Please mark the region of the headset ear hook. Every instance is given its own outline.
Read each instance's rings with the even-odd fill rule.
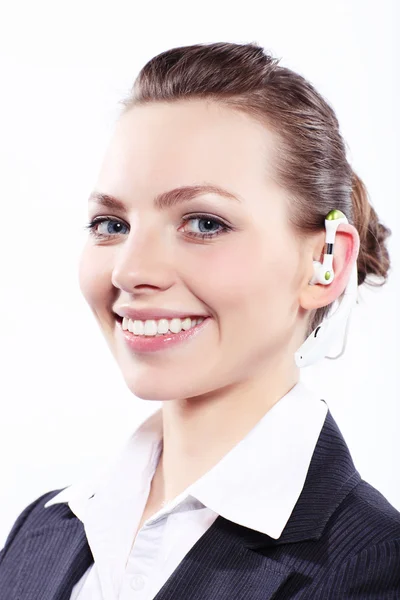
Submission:
[[[357,299],[358,283],[357,261],[356,260],[347,286],[339,305],[333,315],[323,320],[321,324],[311,333],[295,354],[296,365],[301,368],[313,364],[323,358],[336,359],[343,355],[346,345],[351,311]],[[342,223],[349,223],[343,212],[338,210],[333,210],[325,217],[326,241],[326,250],[322,263],[313,259],[314,273],[309,283],[311,285],[321,284],[328,285],[333,282],[335,275],[333,269],[333,256],[336,233],[338,226]],[[329,348],[338,329],[339,323],[346,321],[346,327],[344,344],[340,353],[334,357],[327,356],[326,352]]]

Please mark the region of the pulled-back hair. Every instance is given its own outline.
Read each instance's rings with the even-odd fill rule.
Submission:
[[[379,282],[367,279],[366,283],[380,286],[385,284],[390,266],[390,259],[385,241],[392,231],[380,223],[376,212],[370,203],[365,185],[353,170],[346,158],[346,148],[334,110],[306,79],[289,69],[278,65],[279,60],[266,53],[263,48],[254,43],[242,44],[220,42],[179,47],[165,51],[151,59],[141,70],[134,83],[129,97],[121,101],[125,111],[135,106],[148,103],[189,99],[203,99],[212,100],[248,114],[275,132],[279,141],[274,166],[277,180],[287,191],[290,204],[289,219],[301,237],[324,230],[325,216],[333,209],[340,209],[359,232],[360,248],[358,259],[358,286],[365,282],[367,275],[375,275],[383,279]],[[307,336],[327,315],[333,303],[312,311],[309,318]]]

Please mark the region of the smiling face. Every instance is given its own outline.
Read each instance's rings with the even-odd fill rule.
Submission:
[[[156,103],[132,108],[119,119],[104,159],[89,207],[89,220],[102,216],[109,220],[95,227],[99,239],[89,234],[81,257],[79,280],[82,292],[97,320],[130,390],[139,398],[159,400],[198,397],[228,386],[265,385],[276,377],[292,376],[295,371],[293,353],[301,343],[303,330],[299,331],[299,289],[305,277],[302,247],[288,220],[287,195],[272,179],[275,138],[270,131],[248,116],[212,102],[194,100],[171,103]],[[207,315],[211,317],[205,329],[191,340],[157,352],[138,353],[129,347],[112,310],[121,305],[142,309],[167,309],[193,315]],[[155,207],[154,198],[164,192],[178,188],[207,184],[224,189],[237,198],[229,198],[210,191],[195,195],[180,194],[181,202]],[[104,207],[98,200],[99,195],[113,196],[123,204],[121,208]],[[203,239],[201,233],[216,234]]]

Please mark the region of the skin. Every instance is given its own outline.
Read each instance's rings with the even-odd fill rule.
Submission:
[[[321,259],[325,241],[324,230],[300,242],[288,221],[287,193],[273,179],[273,162],[277,141],[274,134],[249,116],[206,100],[186,100],[173,103],[155,103],[132,108],[118,120],[93,191],[114,196],[123,202],[124,210],[109,210],[90,200],[88,206],[89,220],[97,216],[106,216],[124,224],[120,233],[100,241],[89,235],[82,253],[79,271],[80,288],[102,331],[129,389],[139,398],[164,401],[162,407],[164,447],[152,484],[143,520],[159,507],[161,501],[173,498],[210,469],[249,432],[268,410],[299,381],[299,370],[294,363],[294,354],[304,339],[309,311],[333,302],[345,289],[359,251],[359,235],[351,224],[340,225],[336,237],[334,262],[335,280],[329,285],[308,285],[313,273],[312,261]],[[202,333],[190,342],[156,353],[134,353],[127,345],[114,319],[112,308],[123,304],[138,308],[165,308],[184,311],[189,315],[208,315],[213,318]],[[242,198],[240,203],[212,193],[164,210],[155,209],[152,199],[161,192],[185,185],[201,184],[206,181],[219,185]],[[203,220],[197,219],[184,223],[181,217],[200,212],[221,220],[233,229],[210,239],[192,238],[189,234],[207,231]],[[107,224],[102,224],[99,232],[107,233]],[[215,223],[211,230],[222,230]]]

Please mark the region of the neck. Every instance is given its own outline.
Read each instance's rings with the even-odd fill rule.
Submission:
[[[152,490],[153,494],[165,502],[172,500],[214,466],[240,441],[244,438],[274,404],[290,391],[299,382],[299,370],[295,369],[286,377],[269,377],[264,374],[262,378],[245,381],[199,396],[188,399],[165,401],[162,408],[163,422],[163,448],[153,481]]]

